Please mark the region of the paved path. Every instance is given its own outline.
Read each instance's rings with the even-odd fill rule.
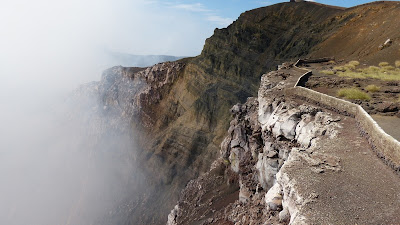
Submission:
[[[315,167],[324,165],[308,165],[307,160],[301,160],[293,161],[282,169],[295,184],[295,187],[300,195],[306,198],[313,196],[310,201],[301,208],[301,213],[307,217],[310,224],[400,224],[400,178],[375,155],[365,138],[361,137],[357,128],[355,119],[330,112],[341,118],[340,125],[343,127],[338,131],[340,132],[335,139],[324,138],[319,141],[316,147],[311,150],[313,152],[307,153],[311,157],[322,155],[339,161],[339,171],[330,170],[326,170],[322,173],[316,172]],[[298,76],[298,71],[293,72],[293,76]]]
[[[310,224],[400,224],[400,180],[398,176],[375,155],[364,138],[359,135],[354,118],[342,116],[340,133],[336,138],[332,139],[325,138],[318,142],[318,147],[314,149],[312,154],[320,154],[339,159],[340,171],[335,171],[327,170],[323,173],[318,173],[313,170],[313,165],[305,166],[306,161],[298,161],[293,163],[289,168],[285,168],[286,172],[295,183],[300,195],[305,197],[316,196],[313,201],[305,205],[302,209],[302,214],[308,217]]]

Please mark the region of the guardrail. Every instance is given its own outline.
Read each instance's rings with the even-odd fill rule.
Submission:
[[[359,105],[331,96],[303,87],[308,79],[312,74],[311,70],[299,68],[297,66],[301,60],[298,60],[294,65],[296,68],[301,69],[305,72],[298,80],[294,87],[286,90],[286,93],[290,95],[295,95],[305,99],[323,107],[348,116],[354,117],[356,121],[362,136],[366,137],[373,150],[384,162],[398,173],[400,173],[400,142],[385,132],[371,116]]]

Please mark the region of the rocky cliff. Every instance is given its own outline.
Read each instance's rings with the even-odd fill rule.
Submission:
[[[284,64],[276,71],[263,75],[257,98],[249,98],[245,105],[237,104],[230,110],[233,116],[228,133],[220,147],[220,157],[213,163],[209,172],[190,182],[182,192],[179,201],[169,215],[167,224],[339,224],[356,223],[369,224],[382,223],[386,224],[398,221],[399,216],[396,212],[400,207],[400,197],[397,193],[400,189],[400,180],[389,166],[375,155],[374,145],[365,135],[379,136],[379,134],[368,132],[368,127],[360,125],[362,119],[353,116],[347,112],[342,111],[341,105],[350,103],[337,99],[335,104],[327,105],[315,100],[320,93],[309,91],[312,95],[301,95],[299,88],[293,88],[301,74],[301,69],[293,67],[289,64]],[[390,146],[380,146],[378,151],[389,151]],[[391,209],[380,206],[390,205]],[[399,145],[394,139],[392,144]]]
[[[246,224],[285,223],[296,220],[301,221],[302,216],[299,212],[298,205],[293,201],[307,201],[298,196],[289,179],[280,170],[290,161],[305,158],[317,166],[313,168],[317,174],[329,170],[338,171],[340,167],[336,158],[331,158],[326,154],[312,155],[315,144],[320,138],[334,138],[340,125],[336,122],[341,120],[317,107],[296,102],[296,100],[285,97],[283,90],[293,83],[285,82],[288,75],[284,70],[278,70],[264,75],[261,80],[261,85],[257,98],[249,98],[245,104],[237,104],[230,110],[233,117],[228,132],[220,147],[220,157],[213,164],[209,172],[190,182],[183,191],[178,203],[169,215],[168,224]]]
[[[217,158],[219,146],[229,125],[229,109],[238,102],[244,103],[249,96],[256,96],[261,74],[276,66],[278,62],[307,54],[312,47],[323,40],[318,33],[326,25],[324,20],[341,11],[340,9],[305,3],[306,4],[280,4],[243,13],[236,22],[224,29],[216,29],[214,35],[207,40],[203,51],[198,57],[185,59],[175,62],[159,64],[145,69],[116,67],[106,71],[99,84],[99,96],[105,112],[110,116],[119,116],[127,119],[131,125],[138,148],[137,159],[147,177],[148,188],[142,194],[139,200],[135,197],[120,205],[142,205],[134,208],[122,207],[113,214],[111,218],[123,218],[126,223],[158,224],[167,220],[166,216],[177,200],[181,190],[189,180],[197,177],[208,170],[212,162]]]
[[[170,224],[205,223],[223,221],[227,223],[257,221],[263,215],[274,221],[288,221],[288,216],[297,215],[298,208],[284,196],[295,195],[284,175],[277,172],[290,160],[289,152],[293,152],[292,157],[306,157],[310,163],[326,160],[314,171],[339,170],[336,159],[321,155],[312,158],[313,143],[319,138],[335,136],[334,127],[338,127],[336,119],[317,107],[302,104],[293,100],[283,98],[281,90],[290,76],[282,71],[263,76],[259,90],[261,75],[283,62],[310,56],[335,56],[337,39],[344,42],[357,25],[356,21],[363,21],[363,15],[386,9],[380,4],[345,9],[307,2],[294,3],[284,3],[245,12],[232,24],[224,29],[216,29],[213,36],[208,39],[200,56],[160,64],[146,68],[134,68],[114,67],[104,72],[102,80],[88,88],[97,96],[103,113],[109,121],[119,117],[129,127],[136,146],[133,159],[140,165],[138,169],[145,175],[145,187],[122,202],[104,219],[106,224],[160,224],[165,222],[171,209],[180,200],[169,218]],[[391,47],[379,51],[372,50],[366,54],[358,54],[368,60],[376,59],[385,52],[392,52]],[[267,193],[270,187],[277,183],[290,193]],[[388,7],[395,13],[399,8],[397,4],[391,2]],[[229,110],[238,102],[243,105],[236,105],[232,110],[235,119],[229,124],[231,117]],[[349,46],[341,44],[338,49],[347,50]],[[218,198],[216,194],[210,195],[208,189],[221,194]],[[278,216],[277,210],[283,210],[282,216]],[[186,186],[179,200],[179,192]],[[243,214],[246,210],[252,213],[248,216]],[[216,205],[214,197],[221,200]],[[186,185],[189,180],[199,178]],[[258,95],[258,99],[249,97]],[[246,203],[251,204],[241,208]],[[344,58],[348,56],[338,54]]]
[[[394,184],[398,182],[390,170],[375,158],[372,151],[348,153],[353,149],[371,149],[359,134],[355,124],[348,119],[285,94],[282,90],[293,84],[289,80],[295,75],[295,68],[290,73],[280,70],[263,76],[257,98],[249,98],[245,104],[235,105],[231,110],[233,117],[228,130],[228,136],[222,141],[219,158],[213,163],[209,172],[190,182],[182,192],[179,201],[169,215],[167,224],[284,224],[341,223],[370,223],[374,221],[378,223],[388,223],[396,221],[396,215],[385,211],[378,217],[371,217],[365,210],[378,207],[378,200],[372,195],[366,198],[366,193],[376,189],[372,183],[360,182],[359,177],[387,176],[387,183]],[[399,12],[400,8],[398,3],[378,2],[348,9],[335,8],[330,16],[303,22],[310,25],[310,29],[299,27],[300,34],[290,37],[283,47],[278,44],[273,45],[276,49],[269,49],[267,57],[278,59],[280,54],[287,56],[292,55],[289,51],[304,46],[304,42],[309,44],[310,48],[301,50],[309,56],[327,57],[334,56],[342,60],[356,58],[364,62],[392,61],[399,57],[398,47],[398,42],[385,48],[379,47],[386,41],[377,37],[384,33],[391,37],[398,37],[397,22],[389,23],[390,17]],[[234,53],[238,35],[225,31],[217,31],[214,36],[215,46],[225,46],[218,52],[223,52],[231,46]],[[295,9],[306,19],[310,12],[318,14],[315,7],[330,7],[301,2],[296,9],[294,5],[286,4],[280,8],[286,11]],[[232,57],[225,61],[223,57],[214,57],[210,54],[211,63],[223,67],[226,75],[235,76],[227,69],[235,61]],[[243,15],[231,26],[232,30],[238,23],[245,27],[247,16],[257,18],[257,9],[253,14]],[[354,191],[347,192],[330,181],[339,180]],[[279,12],[279,19],[288,17],[274,6],[269,18],[274,18],[274,12]],[[210,40],[206,44],[202,55],[208,55]],[[258,48],[251,44],[246,57],[251,57],[251,51]],[[281,40],[276,37],[265,42],[285,41],[285,36]],[[373,165],[382,171],[365,171]],[[263,53],[253,54],[259,57],[253,61],[263,60]],[[336,199],[346,202],[355,202],[344,205],[337,203]],[[231,45],[223,45],[221,40],[228,39]],[[257,35],[251,39],[246,39],[247,44],[257,39]],[[357,158],[365,158],[362,163],[353,161]],[[379,22],[391,29],[378,27]],[[300,10],[301,6],[308,7],[306,12]],[[385,187],[382,194],[391,192]],[[249,69],[251,74],[258,73],[253,69]],[[274,24],[269,24],[267,28],[274,28]],[[272,29],[264,29],[270,35]],[[290,28],[285,35],[291,35]],[[266,37],[262,31],[259,37]],[[297,27],[290,23],[287,27]],[[219,71],[216,67],[210,67],[215,71]],[[350,216],[348,212],[353,212],[355,216]],[[359,199],[364,199],[365,203],[361,203]],[[393,207],[400,206],[394,202]],[[381,172],[387,175],[376,175]]]

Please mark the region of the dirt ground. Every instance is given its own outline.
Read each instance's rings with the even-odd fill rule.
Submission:
[[[330,69],[336,65],[325,63],[315,64],[306,65],[306,69],[313,69],[313,74],[306,83],[306,87],[335,97],[338,97],[337,93],[339,89],[354,87],[370,95],[372,99],[368,100],[356,100],[344,99],[360,105],[371,115],[394,116],[400,117],[399,111],[400,107],[399,97],[400,97],[400,81],[386,81],[377,79],[367,78],[366,79],[354,78],[340,77],[336,75],[327,75],[319,72],[323,70]],[[373,92],[367,91],[366,88],[369,85],[375,85],[381,88],[379,91]]]

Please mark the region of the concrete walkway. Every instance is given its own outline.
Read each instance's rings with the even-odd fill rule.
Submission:
[[[342,116],[340,134],[334,139],[330,139],[326,138],[319,141],[316,148],[312,149],[311,155],[322,155],[328,158],[339,160],[339,171],[327,170],[322,173],[317,173],[315,167],[324,165],[307,165],[307,161],[303,160],[289,162],[289,165],[283,167],[283,173],[287,174],[295,186],[299,195],[307,199],[308,203],[304,204],[300,211],[302,215],[305,215],[309,224],[400,224],[400,180],[398,176],[376,156],[365,139],[359,135],[354,118]]]
[[[317,145],[305,153],[301,160],[287,161],[281,172],[287,175],[293,184],[299,197],[305,199],[300,205],[300,214],[305,216],[307,224],[400,224],[400,179],[372,150],[366,139],[360,135],[354,118],[341,115],[325,109],[327,111],[341,118],[339,133],[335,139],[322,138]],[[326,170],[319,172],[314,168],[318,167],[329,166],[330,160],[338,162],[337,170]],[[316,165],[310,163],[307,157],[326,157],[324,163]],[[382,127],[394,125],[385,118],[385,123],[381,123]],[[297,69],[292,72],[293,77],[299,76]]]

